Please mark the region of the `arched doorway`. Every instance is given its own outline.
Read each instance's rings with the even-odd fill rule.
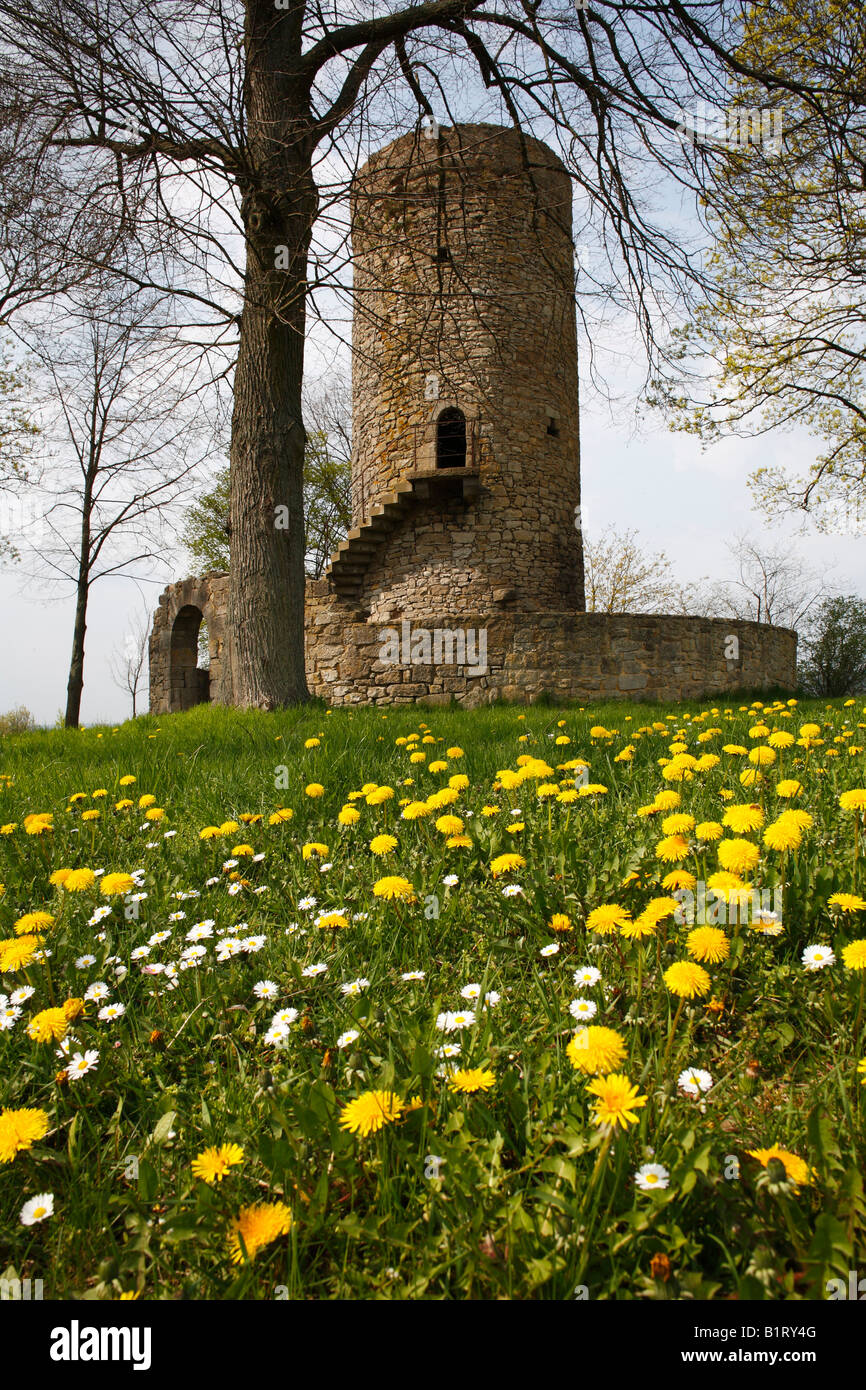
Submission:
[[[210,700],[210,674],[200,659],[199,634],[204,626],[202,610],[192,605],[186,605],[178,611],[172,630],[170,654],[170,706],[172,711],[183,711]]]
[[[436,445],[436,468],[462,468],[466,466],[467,445],[466,440],[466,420],[462,411],[456,407],[447,407],[440,415],[437,422]]]

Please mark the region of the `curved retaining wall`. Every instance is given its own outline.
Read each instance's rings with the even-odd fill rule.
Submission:
[[[616,698],[661,701],[695,699],[739,689],[795,688],[797,633],[752,622],[684,616],[581,613],[568,611],[443,614],[375,622],[334,597],[323,579],[307,582],[307,674],[310,691],[334,705],[378,703],[449,703],[452,697],[469,708],[501,699],[527,704],[545,693],[555,700],[589,702]],[[205,697],[201,676],[189,662],[190,607],[201,612],[210,635],[210,698],[219,703],[232,704],[232,682],[226,642],[227,575],[215,575],[171,585],[161,596],[150,642],[150,709],[157,714],[188,708]]]

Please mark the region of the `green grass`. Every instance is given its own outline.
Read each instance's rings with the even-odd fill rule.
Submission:
[[[778,701],[762,711],[771,730],[821,723],[824,743],[781,750],[758,786],[738,781],[749,759],[722,746],[764,744],[755,707],[694,705],[325,711],[320,705],[268,715],[211,708],[109,728],[0,737],[0,828],[0,924],[0,941],[10,941],[24,912],[50,911],[46,957],[0,977],[0,994],[33,986],[13,1026],[0,1034],[0,1108],[38,1107],[48,1115],[48,1134],[0,1166],[0,1211],[8,1275],[43,1278],[45,1297],[242,1298],[674,1298],[824,1298],[827,1279],[847,1276],[866,1235],[863,1187],[862,972],[845,968],[842,948],[866,933],[857,916],[828,906],[830,894],[863,889],[859,816],[838,806],[841,791],[866,785],[860,707]],[[678,1008],[662,977],[671,962],[686,959],[689,927],[668,917],[644,942],[587,932],[590,910],[614,902],[637,916],[676,866],[706,880],[717,868],[717,845],[693,837],[680,866],[655,858],[664,815],[636,813],[671,787],[695,821],[721,820],[727,802],[761,804],[767,825],[791,803],[815,818],[795,850],[767,850],[757,828],[755,886],[784,886],[783,932],[776,937],[731,924],[727,960],[708,965],[712,993]],[[626,1042],[622,1069],[647,1101],[613,1136],[593,1121],[593,1094],[565,1051],[576,1027],[568,1003],[581,994]],[[96,1069],[66,1081],[56,1044],[28,1037],[30,1019],[102,980],[126,1011],[116,1022],[99,1021],[96,1001],[71,1025],[72,1051],[98,1050]],[[229,1258],[230,1223],[243,1206],[285,1202],[293,1228],[238,1265]],[[425,797],[458,772],[470,780],[448,812],[463,816],[472,845],[450,848],[430,817],[402,820],[399,799]],[[339,1126],[342,1107],[368,1090],[391,1091],[414,1107],[364,1139]],[[54,870],[144,871],[141,902],[51,886]],[[141,966],[178,961],[191,926],[204,919],[216,923],[199,967],[178,971],[174,987]],[[576,775],[558,764],[583,757],[606,793],[561,803],[537,788]],[[472,1095],[452,1092],[438,1048],[459,1040],[459,1065],[493,1071],[493,1088]],[[661,763],[678,728],[694,757],[714,753],[720,761],[683,782],[666,782]],[[191,1161],[208,1145],[240,1144],[245,1158],[214,1186],[192,1176]],[[554,773],[496,791],[497,774],[524,753],[547,760]],[[808,1185],[747,1154],[776,1144],[809,1164]],[[395,798],[375,807],[356,797],[360,822],[339,826],[339,808],[366,783],[392,786]],[[216,962],[218,935],[242,923],[238,936],[264,935],[263,950]],[[396,742],[426,725],[437,742],[418,748],[449,766],[433,773]],[[415,903],[385,902],[372,885],[389,873],[411,880]],[[680,1093],[676,1079],[687,1066],[709,1071],[713,1089],[696,1100]],[[31,1227],[18,1220],[25,1200],[51,1191],[55,1215]],[[298,1010],[283,1049],[263,1041],[274,1012]],[[473,1026],[450,1036],[435,1028],[438,1013],[473,1008]],[[805,945],[832,946],[836,964],[810,974],[800,963]],[[633,1175],[647,1161],[667,1169],[669,1186],[641,1192]],[[120,798],[152,795],[165,818],[148,824],[144,808],[114,809]],[[341,931],[316,928],[319,911],[344,908],[351,924]],[[263,818],[208,840],[199,833],[245,814]],[[382,830],[397,835],[398,849],[381,859],[367,845]],[[527,864],[494,878],[489,863],[511,850]],[[599,985],[578,990],[572,972],[590,963],[602,971]],[[483,1010],[460,996],[468,983],[501,998]],[[25,815],[53,812],[53,832],[26,834]],[[327,844],[329,871],[300,853],[307,842]],[[779,777],[803,782],[795,804],[776,796]],[[252,986],[265,979],[277,984],[275,1000],[257,1000]],[[136,961],[130,953],[169,929],[172,935]],[[554,935],[552,913],[567,913],[574,929]],[[370,980],[357,996],[342,994],[341,982]],[[292,821],[268,824],[278,806],[294,808]],[[93,909],[104,902],[111,914],[90,926]],[[315,978],[301,972],[316,961],[329,967]]]

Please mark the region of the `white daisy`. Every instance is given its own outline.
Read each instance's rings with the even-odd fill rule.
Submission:
[[[456,886],[459,882],[459,877],[455,874],[452,873],[445,876],[442,881],[443,885],[450,887]]]
[[[243,886],[240,882],[236,882],[229,884],[228,891],[230,896],[236,896],[243,890]]]
[[[186,912],[179,910],[169,915],[168,920],[172,922],[182,921],[186,919]]]
[[[222,867],[225,872],[238,866],[239,861],[235,858],[230,858],[223,863]]]
[[[150,946],[144,945],[133,950],[130,955],[130,960],[135,961],[146,958],[150,953]]]
[[[108,998],[111,992],[109,986],[103,982],[93,982],[86,990],[84,995],[85,1001],[97,1001]]]
[[[689,1096],[696,1097],[710,1090],[713,1083],[710,1073],[700,1068],[688,1068],[679,1075],[677,1083],[679,1088]]]
[[[258,952],[263,949],[266,944],[266,936],[262,934],[257,934],[245,938],[240,942],[241,948],[245,954],[253,954]]]
[[[263,1040],[266,1045],[275,1047],[281,1051],[286,1045],[290,1037],[290,1030],[287,1025],[279,1024],[272,1024],[264,1036]]]
[[[148,944],[155,947],[171,937],[171,932],[167,930],[163,930],[155,933],[148,938]]]
[[[810,972],[814,972],[834,964],[836,959],[834,953],[829,947],[815,944],[805,948],[801,957],[804,968]]]
[[[436,1019],[436,1027],[442,1031],[448,1032],[459,1031],[472,1026],[475,1021],[475,1012],[470,1010],[462,1011],[446,1011],[439,1014]]]
[[[560,947],[558,943],[554,942],[549,944],[542,948],[540,948],[539,954],[546,958],[551,957],[560,952]]]
[[[303,968],[301,973],[303,977],[308,978],[315,977],[327,971],[328,967],[327,963],[318,963]]]
[[[298,908],[304,911],[311,910],[317,906],[317,898],[313,896],[307,896],[298,901]]]
[[[35,994],[35,987],[27,985],[19,987],[11,992],[8,1002],[15,1006],[22,1005]],[[4,996],[2,1001],[4,1004],[7,1002]]]
[[[91,954],[86,954],[77,958],[74,963],[76,969],[86,969],[95,964],[97,959],[95,955]]]
[[[269,1000],[275,998],[278,993],[278,986],[272,980],[263,980],[256,983],[253,988],[253,992],[257,998],[264,1000]]]
[[[271,1026],[288,1027],[292,1025],[298,1018],[298,1010],[294,1008],[286,1008],[275,1013],[271,1021]]]
[[[444,1044],[435,1050],[435,1056],[439,1059],[455,1058],[459,1056],[461,1052],[461,1048],[459,1044],[455,1043]]]
[[[341,1034],[337,1040],[337,1047],[343,1049],[355,1042],[360,1037],[360,1032],[354,1029],[350,1029]]]
[[[502,890],[502,896],[509,898],[522,894],[523,890],[520,885],[512,884],[508,884]]]
[[[0,1008],[0,1032],[11,1031],[15,1023],[22,1013],[22,1009],[8,1004]]]
[[[28,1200],[22,1207],[19,1218],[22,1225],[29,1226],[34,1225],[52,1216],[54,1211],[54,1197],[52,1193],[42,1193]]]
[[[640,1190],[647,1191],[666,1188],[669,1183],[669,1172],[663,1165],[652,1163],[645,1163],[637,1170],[634,1176],[635,1182]]]
[[[592,1020],[595,1016],[597,1012],[597,1006],[593,1001],[583,998],[575,998],[569,1005],[569,1012],[576,1019],[582,1021]]]
[[[462,998],[469,1000],[474,1000],[478,998],[481,992],[480,984],[476,983],[469,983],[461,989],[460,993]]]
[[[99,1051],[90,1048],[83,1053],[77,1052],[70,1058],[67,1064],[67,1071],[70,1082],[76,1080],[84,1076],[89,1072],[95,1069],[99,1060]]]
[[[573,979],[575,985],[580,986],[591,987],[597,984],[601,978],[601,971],[595,967],[587,966],[579,969],[574,972]]]
[[[242,953],[242,944],[234,938],[228,937],[220,941],[217,946],[215,954],[215,958],[218,963],[222,963]]]
[[[415,970],[402,973],[401,978],[404,982],[425,980],[426,972],[421,970]]]
[[[364,989],[369,987],[370,983],[369,979],[361,977],[352,981],[341,984],[341,990],[344,995],[351,996],[356,996],[362,993]]]
[[[125,1012],[125,1007],[122,1003],[114,1002],[100,1009],[97,1016],[100,1020],[105,1021],[112,1022],[122,1017]]]

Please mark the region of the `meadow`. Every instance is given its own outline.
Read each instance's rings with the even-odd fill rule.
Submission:
[[[316,704],[271,715],[210,708],[112,727],[6,735],[0,745],[0,1276],[42,1279],[45,1299],[824,1299],[864,1251],[864,1085],[866,705],[765,699],[704,705],[330,710]]]

